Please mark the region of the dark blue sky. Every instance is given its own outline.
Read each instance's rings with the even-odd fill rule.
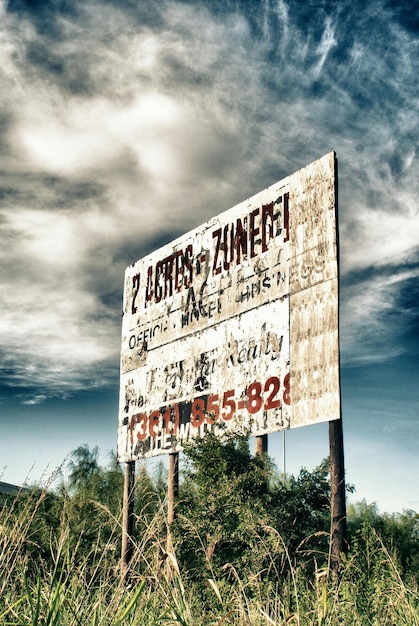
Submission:
[[[124,268],[151,251],[334,149],[339,159],[339,226],[341,253],[341,345],[343,413],[348,481],[356,485],[355,499],[366,498],[388,511],[419,507],[418,346],[419,223],[418,208],[418,114],[419,6],[417,1],[238,1],[83,2],[20,0],[0,4],[0,142],[0,282],[0,479],[13,483],[38,478],[48,466],[50,472],[79,444],[99,445],[103,453],[116,448],[121,306]],[[286,434],[287,468],[296,473],[302,465],[312,468],[328,453],[327,425],[293,431]],[[282,434],[270,438],[270,452],[282,466]]]

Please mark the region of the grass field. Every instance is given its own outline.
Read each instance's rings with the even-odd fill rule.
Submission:
[[[48,525],[46,519],[48,492],[37,490],[33,495],[11,501],[0,510],[0,625],[65,626],[106,626],[174,624],[193,626],[261,626],[293,624],[306,625],[373,626],[419,626],[419,597],[415,576],[406,580],[402,577],[396,554],[386,547],[374,529],[365,527],[343,559],[339,579],[328,569],[328,554],[310,555],[310,568],[303,561],[297,567],[291,566],[268,581],[256,570],[243,581],[232,564],[226,563],[216,571],[209,566],[207,578],[193,580],[183,572],[176,558],[176,544],[171,552],[166,551],[166,519],[163,505],[150,516],[139,513],[137,520],[138,533],[132,558],[129,584],[121,584],[119,559],[121,532],[120,520],[101,504],[91,502],[89,545],[85,542],[86,528],[81,528],[78,536],[74,534],[74,505],[64,499],[60,502],[59,523]],[[286,546],[274,529],[270,529],[272,539],[266,548],[272,561],[276,551],[287,560]]]

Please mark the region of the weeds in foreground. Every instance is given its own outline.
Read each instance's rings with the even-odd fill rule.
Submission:
[[[327,555],[319,556],[314,572],[301,564],[296,568],[289,559],[286,573],[277,572],[267,578],[265,571],[254,572],[245,579],[241,578],[231,562],[211,571],[211,577],[192,580],[185,576],[176,558],[176,551],[166,552],[165,536],[166,526],[163,509],[157,509],[153,516],[138,514],[137,527],[141,530],[131,563],[130,582],[128,586],[121,585],[118,558],[118,543],[121,532],[119,520],[108,511],[106,541],[102,541],[104,508],[100,506],[101,524],[96,529],[96,541],[86,553],[82,532],[76,541],[71,537],[68,506],[66,500],[60,514],[58,526],[40,529],[49,533],[49,551],[37,544],[39,537],[38,515],[49,494],[38,492],[34,497],[16,501],[0,510],[0,625],[5,626],[143,626],[273,626],[298,625],[329,626],[419,626],[419,596],[416,584],[404,581],[400,573],[396,555],[385,546],[377,533],[369,527],[362,530],[348,555],[343,560],[339,579],[327,569]],[[261,541],[260,548],[268,551],[269,562],[282,561],[288,548],[272,528],[274,539]]]

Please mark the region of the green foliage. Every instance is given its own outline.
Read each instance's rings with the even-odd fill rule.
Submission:
[[[177,518],[174,528],[178,558],[187,575],[195,580],[216,577],[238,577],[267,582],[275,580],[316,549],[327,563],[327,539],[329,527],[328,510],[329,501],[328,464],[326,460],[312,473],[303,469],[297,479],[291,476],[285,479],[278,474],[267,456],[251,456],[247,436],[228,436],[222,441],[209,432],[205,437],[185,449],[187,463],[177,508]],[[300,545],[305,543],[305,549],[298,553]],[[310,551],[306,544],[311,535]]]
[[[306,557],[313,554],[325,561],[327,557],[328,547],[328,537],[330,525],[330,501],[329,462],[326,458],[320,465],[311,472],[303,468],[297,477],[289,476],[285,479],[277,479],[273,490],[272,501],[272,523],[281,535],[287,547],[289,554],[294,556],[293,563],[302,562],[297,556]]]
[[[355,624],[390,625],[419,625],[418,605],[419,597],[416,584],[410,585],[402,579],[396,552],[388,549],[375,529],[370,524],[364,524],[359,531],[353,541],[353,545],[344,565],[344,571],[339,591],[343,603],[351,604]]]
[[[189,462],[184,474],[184,480],[181,486],[179,502],[177,506],[177,520],[174,530],[179,560],[192,577],[201,576],[205,578],[210,576],[213,568],[219,569],[229,563],[240,570],[240,574],[249,569],[248,558],[252,550],[257,548],[259,527],[269,521],[266,514],[268,503],[270,470],[266,459],[251,457],[246,437],[228,438],[222,445],[214,435],[208,433],[206,437],[186,449],[186,456]],[[256,564],[253,559],[252,568]]]
[[[343,559],[339,578],[330,572],[327,563],[327,544],[329,483],[327,460],[312,472],[303,469],[298,476],[280,477],[266,456],[252,457],[246,437],[228,438],[222,443],[210,436],[187,450],[187,462],[177,507],[178,515],[172,545],[167,543],[167,520],[165,514],[166,474],[161,465],[153,478],[142,465],[136,475],[135,538],[129,588],[121,585],[119,563],[120,558],[122,471],[112,458],[107,468],[99,466],[97,449],[79,448],[70,460],[67,477],[55,491],[34,488],[20,494],[0,510],[0,624],[6,626],[154,626],[161,625],[208,626],[331,625],[348,626],[419,626],[419,596],[417,584],[418,515],[409,510],[397,515],[379,514],[375,505],[360,503],[348,507],[349,553]]]
[[[395,554],[402,574],[405,578],[411,577],[417,585],[419,578],[419,515],[411,510],[406,510],[402,513],[389,514],[385,513],[380,515],[376,504],[367,504],[365,500],[348,506],[348,532],[349,540],[357,544],[360,538],[365,537],[365,534],[373,530],[379,535],[385,546]]]

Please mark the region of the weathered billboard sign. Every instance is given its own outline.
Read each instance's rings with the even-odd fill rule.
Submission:
[[[183,443],[203,434],[208,430],[242,429],[255,436],[340,417],[338,334],[338,287],[336,221],[336,160],[333,152],[291,175],[128,267],[125,274],[122,332],[118,459],[122,462],[181,450]]]

